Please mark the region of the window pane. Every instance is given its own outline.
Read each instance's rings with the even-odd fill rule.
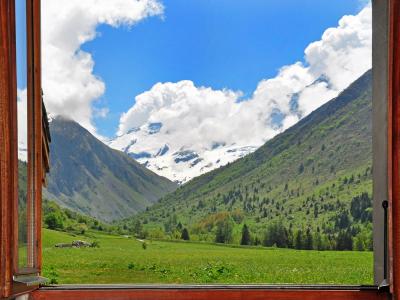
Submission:
[[[44,270],[46,275],[61,283],[226,283],[369,284],[373,282],[372,223],[372,138],[371,6],[366,3],[361,7],[358,1],[266,1],[250,0],[244,5],[236,1],[156,1],[165,5],[165,22],[152,17],[128,31],[90,20],[72,24],[86,7],[78,3],[67,7],[62,20],[58,13],[63,5],[61,1],[44,0],[44,88],[46,105],[54,116],[51,122],[51,168],[44,200]],[[84,79],[105,88],[104,100],[92,102],[100,93],[88,94],[93,86],[81,83],[87,65],[95,69]],[[98,2],[98,20],[110,18],[105,0]],[[87,118],[84,102],[92,104],[92,114]],[[99,133],[108,137],[99,141]]]
[[[28,156],[28,115],[27,86],[27,44],[26,21],[26,0],[16,0],[16,44],[17,66],[17,108],[18,130],[18,249],[18,266],[20,270],[29,267],[33,267],[32,262],[33,256],[31,242],[32,233],[31,232],[33,227],[30,221],[33,213],[32,196],[28,194],[30,189],[28,170],[29,170],[28,163],[30,160]]]

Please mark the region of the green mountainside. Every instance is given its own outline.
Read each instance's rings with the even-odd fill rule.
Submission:
[[[150,171],[123,153],[112,149],[101,142],[76,122],[59,117],[50,122],[50,128],[52,139],[50,146],[50,152],[51,170],[48,176],[48,185],[44,192],[44,197],[55,201],[62,206],[95,218],[108,222],[126,217],[141,211],[156,202],[159,198],[176,189],[176,184]]]
[[[371,115],[371,71],[368,71],[346,89],[337,97],[316,110],[289,129],[273,138],[253,153],[232,163],[193,179],[162,199],[144,212],[120,222],[127,228],[137,234],[163,238],[178,237],[185,227],[193,240],[199,240],[231,243],[275,245],[279,247],[288,247],[306,249],[368,249],[372,248],[371,231],[372,166]]]
[[[61,206],[54,201],[47,200],[46,198],[43,198],[42,203],[42,227],[48,229],[67,232],[71,234],[85,234],[86,231],[92,231],[111,234],[120,234],[124,233],[122,228],[105,223],[87,215],[81,214],[67,208]],[[26,213],[27,209],[26,205],[27,179],[27,163],[22,161],[18,161],[18,201],[19,234],[18,236],[21,243],[26,243],[27,239],[27,218]]]

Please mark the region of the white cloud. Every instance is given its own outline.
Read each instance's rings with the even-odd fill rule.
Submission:
[[[215,90],[205,87],[196,87],[192,81],[182,81],[175,83],[157,83],[148,91],[136,96],[134,105],[121,116],[118,134],[120,137],[134,127],[143,128],[150,123],[163,123],[159,133],[155,134],[141,135],[130,148],[131,153],[148,152],[154,155],[165,143],[175,151],[182,149],[190,149],[199,153],[207,152],[214,143],[243,145],[259,146],[278,133],[294,124],[301,118],[336,96],[351,83],[371,67],[371,7],[368,5],[355,16],[345,16],[341,18],[337,27],[326,29],[320,40],[310,44],[305,50],[304,62],[298,62],[281,68],[275,78],[261,80],[250,99],[246,101],[238,101],[242,93],[229,90]],[[118,148],[121,144],[117,139],[111,145]]]
[[[54,115],[60,114],[65,115],[75,120],[95,134],[95,128],[93,124],[93,117],[106,115],[106,109],[93,110],[93,102],[104,94],[105,88],[104,82],[93,74],[94,62],[90,54],[81,50],[80,46],[96,37],[96,27],[101,24],[107,24],[114,27],[123,26],[131,26],[143,19],[150,16],[163,14],[163,6],[156,0],[70,0],[66,1],[56,0],[43,0],[42,5],[42,54],[43,82],[44,98],[48,111]]]
[[[27,144],[28,134],[27,129],[28,131],[27,124],[27,89],[17,89],[17,113],[18,119],[17,117],[18,122],[17,126],[18,130],[18,159],[22,161],[27,161]]]

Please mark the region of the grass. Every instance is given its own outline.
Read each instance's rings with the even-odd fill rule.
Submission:
[[[249,247],[233,247],[202,243],[159,241],[146,241],[147,249],[142,248],[142,242],[129,238],[90,232],[84,236],[73,236],[66,233],[43,229],[43,274],[55,283],[65,284],[80,283],[100,283],[104,284],[117,283],[175,283],[179,284],[190,283],[222,283],[233,284],[256,283],[321,284],[372,284],[373,278],[373,252],[339,251],[313,251],[267,248]],[[100,248],[55,248],[54,244],[70,242],[77,239],[99,242]]]

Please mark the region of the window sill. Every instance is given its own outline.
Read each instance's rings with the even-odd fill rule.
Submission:
[[[203,299],[212,300],[240,300],[244,299],[249,300],[271,299],[286,300],[315,300],[319,299],[340,300],[346,299],[357,300],[386,300],[388,296],[387,291],[379,290],[377,286],[357,286],[295,285],[129,285],[121,284],[119,285],[63,285],[42,287],[33,293],[30,299],[35,300],[60,299],[67,299],[71,300],[76,299],[126,299],[147,300],[151,299],[166,300],[182,300],[186,299],[197,300]]]

